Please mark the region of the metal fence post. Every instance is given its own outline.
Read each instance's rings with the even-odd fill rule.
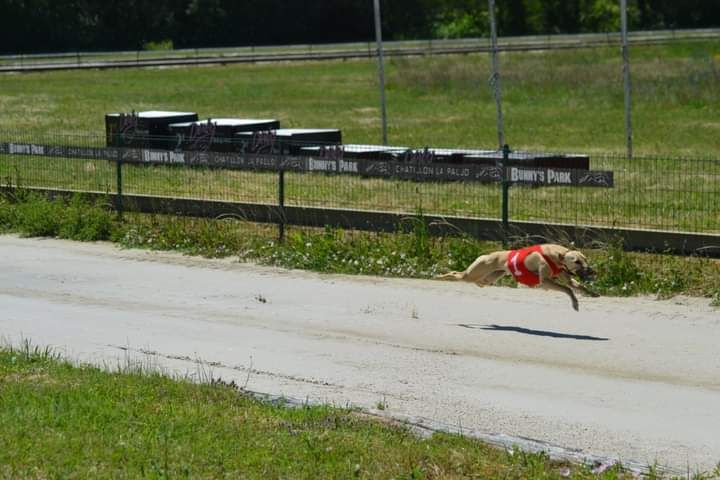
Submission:
[[[621,31],[623,67],[624,95],[625,124],[626,144],[627,154],[628,158],[632,158],[633,154],[633,138],[631,116],[631,87],[630,70],[628,46],[627,19],[627,0],[620,0],[621,27]]]
[[[117,199],[116,206],[118,214],[118,219],[122,221],[123,217],[123,209],[124,211],[123,202],[123,190],[122,186],[123,182],[122,173],[122,158],[118,158],[116,162],[116,169],[117,191]]]
[[[494,89],[494,94],[496,105],[496,116],[498,140],[498,145],[501,149],[505,143],[504,132],[504,125],[502,109],[501,86],[498,56],[497,35],[495,15],[495,0],[488,0],[488,8],[491,32],[491,45],[492,73],[490,82]]]
[[[382,145],[388,145],[387,130],[387,122],[386,101],[385,92],[384,69],[384,60],[383,53],[382,32],[379,0],[374,0],[374,17],[377,48],[378,62],[378,78],[380,90],[382,131]]]
[[[279,241],[282,242],[284,241],[285,227],[285,221],[284,198],[284,170],[279,170],[278,183],[278,208],[279,206],[278,215]]]
[[[509,160],[509,154],[511,150],[507,144],[504,144],[502,149],[503,157],[501,167],[502,183],[501,181],[502,189],[502,210],[501,214],[503,234],[503,244],[507,245],[508,241],[509,223],[509,194],[510,182],[507,177],[507,167]]]

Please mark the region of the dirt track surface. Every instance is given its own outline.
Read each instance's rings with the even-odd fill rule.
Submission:
[[[382,403],[391,415],[422,417],[465,429],[534,439],[587,453],[650,464],[656,462],[684,471],[709,470],[720,460],[720,312],[708,305],[708,300],[680,298],[667,301],[648,299],[580,298],[580,313],[573,312],[565,295],[526,289],[484,288],[449,282],[315,274],[154,252],[122,250],[107,244],[90,244],[0,236],[0,334],[6,342],[18,343],[22,337],[42,346],[49,345],[71,358],[113,365],[126,363],[129,358],[177,372],[233,379],[250,390],[304,399],[374,408]]]

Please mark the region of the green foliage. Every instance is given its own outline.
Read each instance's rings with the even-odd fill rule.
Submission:
[[[473,12],[465,11],[449,11],[436,21],[433,28],[434,36],[438,38],[448,39],[455,38],[480,37],[488,34],[488,17],[486,11],[482,12],[479,9]]]
[[[58,237],[82,241],[89,241],[106,240],[110,239],[113,229],[113,220],[112,215],[108,209],[99,204],[93,204],[84,200],[81,195],[74,195],[68,204],[63,206],[61,215],[62,221],[57,234]]]
[[[428,257],[431,255],[430,246],[430,234],[427,220],[423,215],[420,208],[418,215],[409,219],[412,225],[413,252],[415,257]]]
[[[620,13],[619,2],[612,0],[595,0],[590,3],[586,11],[581,12],[580,19],[586,31],[601,32],[616,32],[620,30]]]
[[[0,196],[0,233],[3,233],[13,231],[18,223],[17,214],[17,210],[11,207],[11,201],[6,197]]]
[[[14,206],[16,213],[14,216],[18,222],[17,227],[20,232],[28,236],[43,236],[48,237],[57,236],[60,228],[62,211],[58,203],[46,201],[40,195],[32,194]]]
[[[10,53],[114,49],[129,50],[171,44],[182,47],[324,43],[348,41],[367,41],[372,24],[372,2],[365,0],[346,0],[330,2],[289,2],[285,0],[250,0],[243,2],[228,0],[156,0],[152,2],[109,2],[98,0],[72,2],[68,0],[0,1],[3,14],[0,18],[0,49]],[[501,35],[567,33],[616,30],[619,12],[612,0],[507,0],[497,3],[498,28]],[[383,33],[388,40],[426,38],[434,34],[441,37],[478,36],[487,31],[487,3],[475,0],[395,0],[382,3]],[[635,29],[692,28],[718,26],[720,7],[716,1],[681,2],[664,0],[629,2],[631,27]]]
[[[130,248],[148,248],[158,250],[174,250],[193,255],[202,255],[208,257],[223,257],[236,254],[244,250],[252,250],[259,241],[253,234],[253,228],[247,228],[246,223],[233,218],[228,218],[212,220],[193,218],[173,217],[153,215],[128,215],[124,223],[113,238],[123,245]]]
[[[148,42],[143,45],[143,50],[150,51],[166,51],[173,50],[173,40],[169,39],[158,41],[152,41]]]
[[[632,253],[624,251],[620,239],[609,242],[606,248],[592,251],[591,262],[598,272],[598,278],[590,285],[601,294],[625,296],[640,294],[654,294],[661,298],[666,298],[679,294],[698,295],[716,299],[720,290],[720,262],[710,258],[687,256],[678,256],[666,254],[652,254]]]
[[[0,201],[0,230],[9,231],[16,231],[26,236],[55,237],[84,241],[109,240],[114,228],[113,214],[101,204],[93,204],[83,199],[81,195],[75,195],[68,201],[62,200],[50,201],[44,196],[35,193],[19,190],[15,202]]]
[[[621,240],[614,240],[607,247],[607,256],[598,261],[594,262],[594,268],[598,271],[598,276],[597,280],[593,282],[593,287],[604,293],[625,296],[634,295],[643,290],[646,285],[646,272],[643,272],[630,255],[623,250]]]
[[[711,305],[715,307],[720,307],[720,289],[717,290],[711,294],[712,302],[711,300]]]

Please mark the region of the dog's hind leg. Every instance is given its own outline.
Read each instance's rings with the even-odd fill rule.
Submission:
[[[435,276],[434,278],[440,280],[455,280],[460,281],[465,279],[466,272],[461,272],[453,271],[444,274]]]
[[[497,254],[502,252],[483,255],[479,257],[467,268],[461,272],[451,272],[434,277],[437,279],[444,280],[456,280],[474,283],[480,282],[485,283],[485,277],[497,271],[502,268],[502,258]]]
[[[494,271],[487,274],[479,280],[474,283],[481,287],[491,285],[495,283],[499,278],[503,277],[506,273],[503,269],[498,271]]]

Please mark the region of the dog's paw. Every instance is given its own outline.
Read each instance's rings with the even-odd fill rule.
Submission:
[[[579,311],[579,302],[575,299],[573,299],[572,302],[572,306],[575,311]]]
[[[593,298],[597,298],[601,296],[600,294],[594,291],[590,291],[589,290],[588,295]]]

